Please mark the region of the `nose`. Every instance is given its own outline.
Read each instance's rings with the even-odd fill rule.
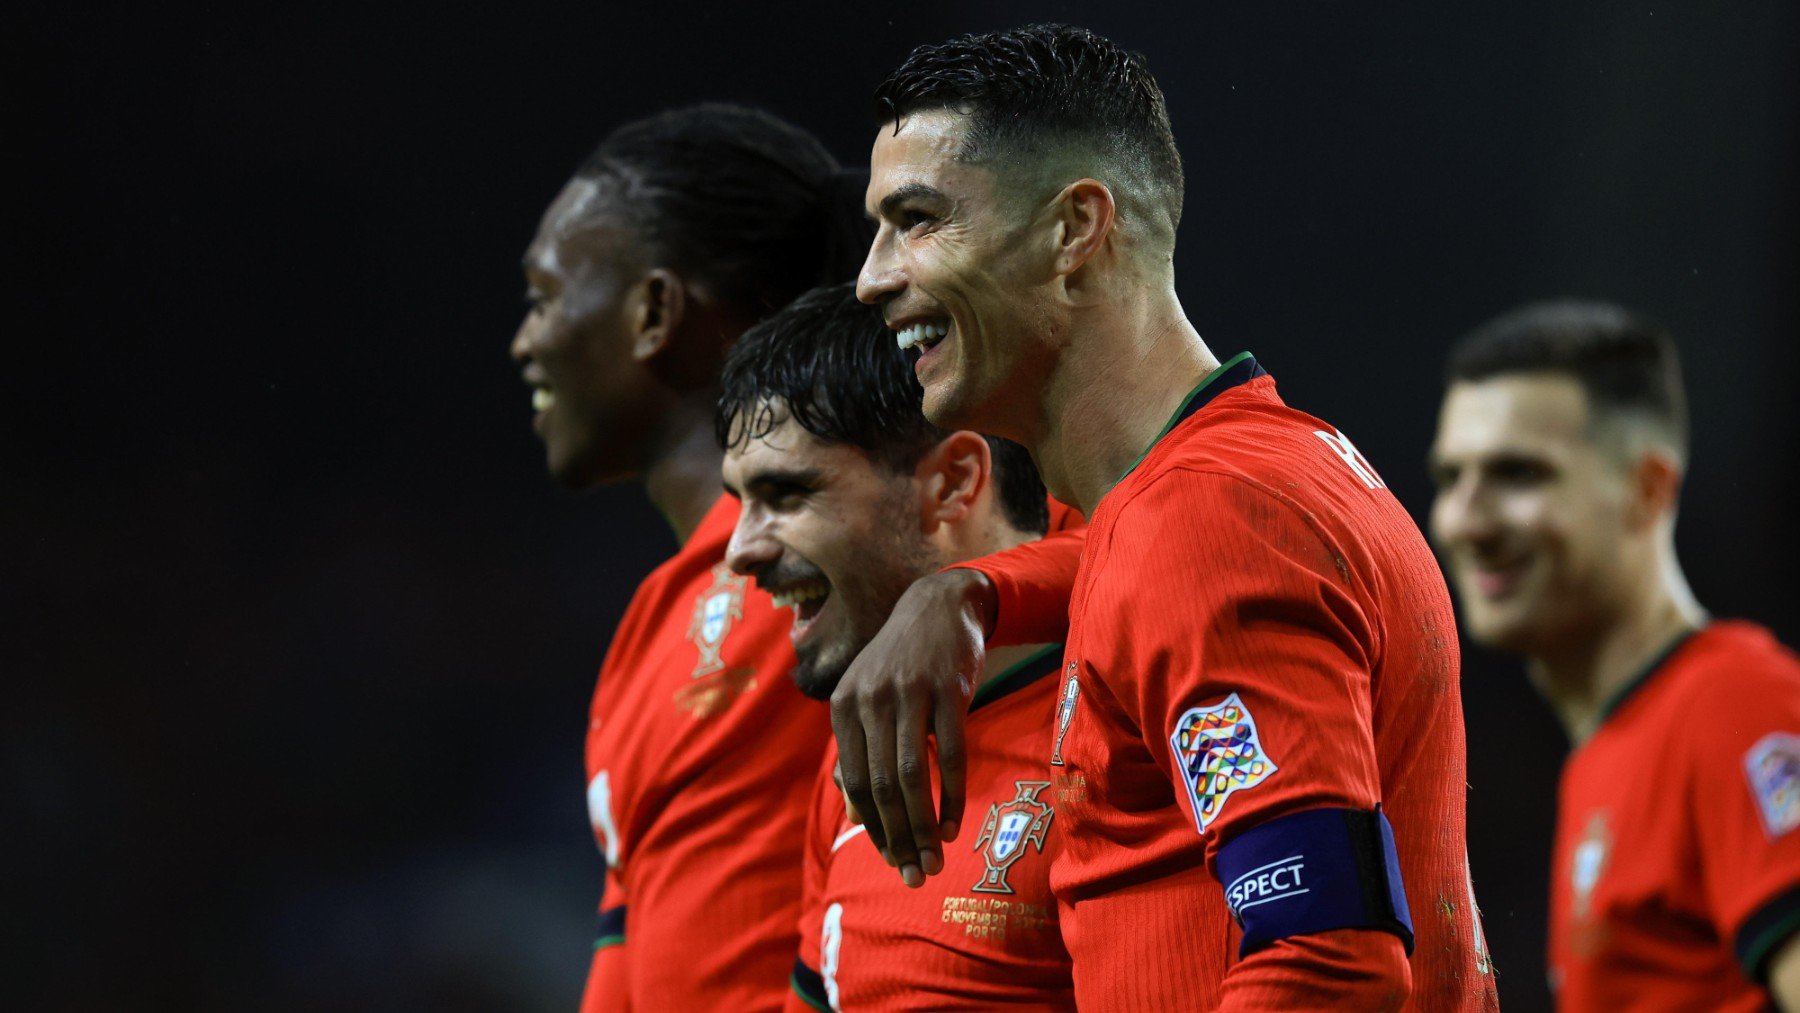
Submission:
[[[741,510],[738,521],[727,547],[725,560],[729,568],[738,575],[753,576],[768,569],[780,558],[781,548],[763,514],[752,505],[746,504]]]
[[[1439,491],[1432,507],[1431,520],[1433,537],[1441,546],[1450,547],[1458,544],[1479,543],[1493,537],[1498,530],[1489,495],[1477,475],[1464,474],[1452,484]]]
[[[516,362],[523,364],[529,361],[531,343],[537,324],[537,314],[528,311],[515,333],[510,345],[510,356]]]
[[[856,293],[859,300],[867,304],[876,305],[891,299],[905,288],[905,280],[894,246],[894,230],[884,223],[878,230],[857,278]]]

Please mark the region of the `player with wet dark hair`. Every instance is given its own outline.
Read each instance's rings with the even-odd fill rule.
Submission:
[[[1576,1012],[1643,1008],[1741,1010],[1800,1005],[1800,700],[1800,660],[1759,625],[1709,617],[1687,586],[1673,542],[1679,490],[1688,457],[1688,414],[1674,342],[1660,325],[1616,304],[1568,300],[1524,306],[1479,327],[1455,346],[1430,465],[1438,488],[1431,528],[1457,588],[1463,627],[1477,642],[1526,655],[1528,677],[1558,715],[1575,748],[1563,772],[1551,889],[1550,965],[1559,1008]]]
[[[1023,447],[974,433],[939,429],[920,414],[921,387],[875,310],[858,302],[850,285],[815,290],[745,334],[726,361],[719,421],[726,485],[743,503],[727,558],[732,567],[794,612],[795,681],[805,695],[823,701],[913,580],[949,565],[1036,542],[1048,522],[1043,488]],[[986,808],[987,822],[971,847],[950,850],[942,874],[920,891],[907,888],[848,820],[844,800],[832,779],[836,753],[827,753],[815,784],[806,855],[801,939],[788,1010],[915,1008],[1073,1008],[1070,968],[1048,886],[1048,868],[1062,837],[1040,768],[1045,714],[1052,708],[1062,658],[1059,645],[1026,645],[992,650],[977,677],[966,741],[970,793]]]
[[[884,331],[879,314],[855,299],[852,285],[817,289],[805,294],[734,347],[723,369],[716,434],[728,452],[769,434],[783,416],[823,441],[859,448],[896,472],[911,472],[921,457],[950,434],[927,421],[919,409],[920,390],[908,357],[885,336],[881,342],[867,340],[872,330]],[[987,436],[998,502],[1009,524],[1021,531],[1043,535],[1049,522],[1045,491],[1026,450],[1013,442]]]

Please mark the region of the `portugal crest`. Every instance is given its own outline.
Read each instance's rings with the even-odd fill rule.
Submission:
[[[1067,664],[1066,677],[1057,710],[1057,723],[1052,756],[1050,761],[1052,765],[1060,766],[1064,765],[1062,750],[1063,741],[1074,715],[1080,694],[1080,685],[1078,679],[1078,661],[1072,660]]]
[[[1571,854],[1569,872],[1572,890],[1573,912],[1576,919],[1585,919],[1589,915],[1594,890],[1611,857],[1614,840],[1608,825],[1606,812],[1602,810],[1592,814],[1581,839]]]
[[[1012,895],[1016,893],[1007,880],[1008,870],[1025,852],[1028,844],[1041,853],[1054,812],[1052,807],[1037,800],[1038,793],[1049,786],[1049,782],[1015,781],[1017,793],[1012,800],[991,805],[975,847],[986,867],[981,880],[971,888],[975,892]]]
[[[686,637],[695,643],[699,653],[699,659],[691,677],[696,679],[721,670],[725,667],[721,657],[722,646],[734,622],[743,617],[743,602],[747,578],[733,574],[724,562],[720,562],[712,568],[714,583],[699,596]]]

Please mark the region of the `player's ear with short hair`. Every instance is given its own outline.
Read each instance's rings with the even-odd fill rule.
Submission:
[[[1089,263],[1100,250],[1110,235],[1116,222],[1117,208],[1113,193],[1103,182],[1090,178],[1083,178],[1068,184],[1057,196],[1056,200],[1059,223],[1056,273],[1066,277],[1076,273]]]
[[[926,451],[921,457],[914,473],[921,492],[921,505],[925,530],[929,533],[942,524],[960,522],[968,516],[991,481],[992,473],[991,453],[986,440],[978,433],[962,430],[950,434]]]
[[[1650,445],[1636,455],[1627,477],[1627,521],[1635,530],[1647,527],[1674,513],[1677,507],[1681,480],[1681,469],[1674,457],[1660,446]]]
[[[686,289],[682,278],[674,272],[665,268],[654,268],[644,273],[633,286],[631,322],[632,329],[631,354],[636,361],[648,363],[668,350],[685,314]]]

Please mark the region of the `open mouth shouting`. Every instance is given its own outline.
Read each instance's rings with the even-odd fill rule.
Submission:
[[[792,608],[796,614],[790,634],[790,641],[797,646],[803,640],[829,599],[831,592],[830,584],[822,579],[810,579],[793,583],[774,589],[769,589],[773,604],[778,608]]]

